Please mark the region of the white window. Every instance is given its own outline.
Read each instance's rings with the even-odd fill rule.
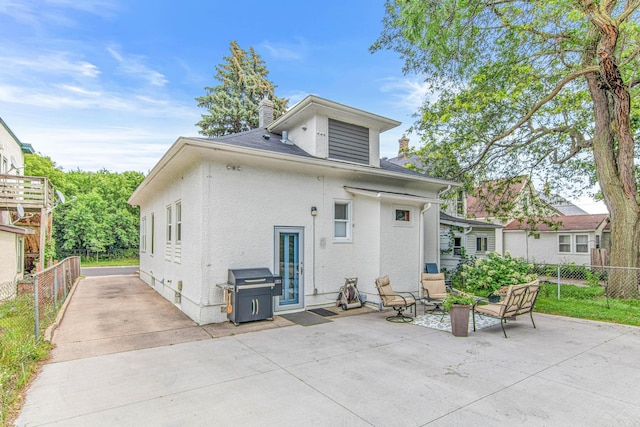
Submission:
[[[179,202],[176,202],[176,241],[177,243],[181,242],[181,221],[182,223],[181,216],[182,216],[181,201],[177,201]]]
[[[575,252],[578,253],[588,253],[588,235],[576,235],[575,238]]]
[[[395,220],[399,222],[411,222],[411,210],[407,209],[395,209]]]
[[[338,241],[351,241],[352,216],[352,205],[351,201],[336,201],[334,204],[334,239]]]
[[[171,242],[172,234],[172,206],[167,206],[166,211],[166,239],[167,243]]]
[[[140,225],[140,251],[142,252],[146,252],[146,239],[147,235],[146,226],[146,216],[141,218]]]
[[[151,221],[150,225],[151,229],[151,239],[150,245],[151,243],[151,252],[152,256],[154,253],[155,233],[155,218],[154,213],[151,213]]]
[[[19,273],[23,273],[24,267],[24,238],[20,235],[17,240],[17,261],[16,272]]]
[[[571,251],[571,236],[569,235],[560,235],[558,236],[559,246],[559,252],[564,253],[570,253]]]
[[[454,240],[453,254],[456,255],[461,256],[462,254],[462,238],[460,237],[454,237],[453,242]]]
[[[411,226],[412,224],[413,216],[412,212],[412,208],[408,206],[393,206],[393,217],[395,225],[406,226]]]
[[[456,214],[461,217],[464,217],[464,201],[465,203],[464,193],[461,189],[457,194],[456,201]]]
[[[488,248],[488,238],[486,237],[477,237],[476,240],[476,252],[487,252]]]

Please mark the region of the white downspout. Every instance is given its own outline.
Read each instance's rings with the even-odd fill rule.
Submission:
[[[420,236],[419,249],[419,266],[418,270],[419,274],[418,279],[418,283],[420,283],[420,275],[423,270],[425,246],[425,239],[424,232],[425,234],[424,220],[425,222],[424,214],[432,207],[432,203],[430,202],[424,205],[423,209],[420,213],[419,236]],[[437,236],[437,243],[439,248],[439,230]]]

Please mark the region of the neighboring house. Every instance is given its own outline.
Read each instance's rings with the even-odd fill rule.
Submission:
[[[519,220],[514,220],[505,226],[503,233],[505,250],[509,250],[511,255],[524,258],[531,262],[553,264],[564,263],[591,264],[591,249],[608,247],[610,238],[609,225],[609,216],[605,214],[595,214],[591,215],[571,215],[548,217],[537,221]]]
[[[25,270],[25,238],[33,237],[34,231],[26,227],[16,226],[20,219],[18,212],[28,211],[31,195],[36,192],[30,187],[26,192],[24,186],[24,177],[19,174],[24,169],[24,153],[35,153],[30,144],[23,144],[10,129],[0,117],[0,300],[15,296],[15,281],[21,279]]]
[[[439,262],[439,192],[458,185],[453,182],[429,177],[379,159],[379,134],[399,125],[397,121],[314,96],[308,96],[273,122],[271,101],[261,101],[258,129],[217,138],[178,138],[129,199],[129,203],[141,208],[140,277],[199,324],[225,321],[227,310],[223,291],[216,285],[227,283],[228,269],[266,267],[283,278],[283,295],[275,298],[275,311],[282,313],[335,303],[338,291],[348,277],[358,277],[358,290],[372,303],[379,303],[374,279],[388,274],[397,291],[417,291],[424,262]]]
[[[0,302],[10,299],[16,296],[17,287],[15,282],[23,277],[24,269],[24,239],[26,235],[33,234],[33,231],[21,227],[17,227],[9,224],[0,224]]]
[[[521,176],[507,180],[503,179],[488,181],[474,189],[473,194],[466,194],[466,217],[475,219],[505,225],[515,218],[523,216],[554,216],[562,214],[559,210],[540,197],[527,176]]]
[[[482,258],[493,252],[502,253],[501,225],[455,217],[441,211],[440,214],[440,236],[441,268],[449,270],[455,269],[464,256],[473,256]]]
[[[485,257],[492,252],[502,253],[502,242],[501,225],[486,221],[482,221],[466,218],[466,207],[464,191],[460,188],[451,188],[442,193],[451,192],[453,196],[442,202],[439,222],[440,234],[440,269],[454,270],[465,256]],[[398,157],[387,159],[391,163],[404,167],[411,165],[422,170],[428,170],[419,157],[409,152],[409,139],[404,135],[399,141]]]
[[[544,201],[550,205],[562,215],[589,215],[589,213],[562,197],[558,195],[554,194],[546,195],[543,193],[538,193],[539,197]]]

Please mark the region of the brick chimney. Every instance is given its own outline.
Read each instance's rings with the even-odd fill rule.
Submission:
[[[267,98],[267,93],[265,93],[264,98],[260,101],[259,106],[259,128],[265,128],[273,122],[273,115],[274,103]]]
[[[398,157],[405,157],[409,149],[409,143],[410,139],[405,136],[407,135],[403,135],[399,140],[399,148]]]

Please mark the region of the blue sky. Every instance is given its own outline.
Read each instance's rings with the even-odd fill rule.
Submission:
[[[278,96],[289,98],[291,106],[307,95],[312,94],[401,121],[402,126],[384,134],[381,143],[381,156],[395,156],[398,146],[397,141],[413,121],[411,117],[425,95],[423,87],[417,76],[403,77],[401,60],[391,52],[369,53],[368,49],[382,30],[383,0],[326,1],[319,3],[299,1],[201,1],[185,0],[181,2],[105,0],[0,0],[0,55],[3,65],[0,69],[0,115],[22,142],[31,143],[37,151],[50,157],[64,169],[96,170],[102,168],[114,171],[133,170],[148,172],[178,136],[198,136],[196,124],[204,110],[197,107],[194,98],[205,93],[204,87],[219,84],[214,78],[215,68],[228,54],[229,41],[236,40],[244,50],[252,45],[265,61]]]
[[[178,136],[198,136],[197,122],[205,111],[198,107],[194,98],[205,93],[204,87],[219,84],[214,78],[215,68],[229,53],[229,42],[235,39],[244,50],[252,46],[265,62],[279,97],[289,98],[290,106],[311,94],[400,121],[402,125],[381,135],[381,156],[393,157],[397,154],[398,140],[414,122],[413,115],[429,91],[417,75],[402,75],[402,62],[394,52],[369,53],[368,49],[381,33],[385,0],[326,0],[322,2],[290,1],[223,0],[170,2],[159,0],[0,0],[0,115],[22,142],[31,143],[39,153],[50,157],[65,170],[149,171]],[[589,200],[581,200],[583,208],[590,210]],[[412,145],[418,143],[418,136],[410,135]]]

